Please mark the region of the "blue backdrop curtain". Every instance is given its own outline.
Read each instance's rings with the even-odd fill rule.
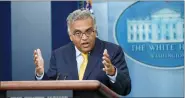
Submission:
[[[0,80],[6,81],[11,80],[12,80],[11,73],[12,69],[11,68],[11,8],[10,10],[11,6],[11,3],[8,1],[4,1],[2,2],[1,0],[0,5],[0,35],[1,33],[0,38],[0,46],[1,44],[0,53]]]
[[[69,41],[70,43],[70,40],[67,32],[67,28],[66,19],[69,14],[70,13],[75,10],[79,8],[80,8],[84,7],[85,3],[84,1],[54,1],[52,2],[51,3],[52,19],[52,50],[53,50],[62,46],[68,43]]]

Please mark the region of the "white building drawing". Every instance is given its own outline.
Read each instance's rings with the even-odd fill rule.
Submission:
[[[166,8],[164,8],[152,14],[150,20],[149,18],[143,19],[137,19],[137,20],[132,19],[132,20],[127,19],[127,34],[128,42],[130,43],[135,42],[133,43],[142,42],[160,43],[162,42],[183,42],[184,36],[184,20],[181,16],[179,12],[178,14],[176,11]]]

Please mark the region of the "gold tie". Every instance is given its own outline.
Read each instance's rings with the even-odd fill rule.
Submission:
[[[81,54],[83,57],[83,61],[80,67],[79,76],[79,80],[83,80],[84,73],[88,62],[88,54],[85,54],[81,53]]]

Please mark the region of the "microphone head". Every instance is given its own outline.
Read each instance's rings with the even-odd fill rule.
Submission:
[[[63,80],[66,80],[67,76],[68,78],[68,73],[64,73],[63,76]]]
[[[56,80],[59,80],[60,76],[60,73],[58,71],[57,75]]]

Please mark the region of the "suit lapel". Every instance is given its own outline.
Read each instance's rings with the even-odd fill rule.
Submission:
[[[102,57],[102,53],[101,52],[103,48],[101,41],[98,39],[96,39],[95,46],[93,50],[91,52],[88,59],[88,62],[85,72],[83,79],[83,80],[87,80],[87,79],[90,75],[94,68],[96,68],[98,65],[98,61],[103,59],[100,58]]]
[[[67,57],[66,55],[67,60],[66,58],[67,62],[67,67],[69,68],[70,72],[71,75],[73,80],[78,80],[79,79],[78,76],[77,64],[76,59],[76,53],[75,48],[72,42],[71,45],[70,43],[68,50],[69,48],[69,52],[66,52],[67,54],[66,53]]]

